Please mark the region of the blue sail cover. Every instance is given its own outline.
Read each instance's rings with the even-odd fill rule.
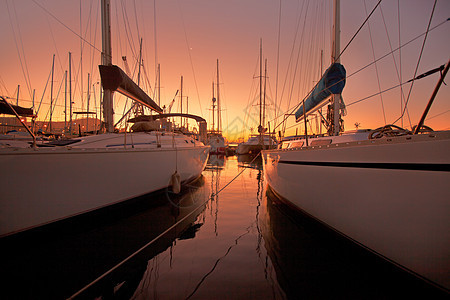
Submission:
[[[345,86],[346,70],[341,64],[337,63],[333,63],[325,72],[322,78],[316,86],[310,96],[304,101],[305,109],[306,113],[322,102],[332,94],[340,94]],[[303,115],[303,105],[302,104],[295,114],[297,123]]]

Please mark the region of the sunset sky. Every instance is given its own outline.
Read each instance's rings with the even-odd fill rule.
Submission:
[[[267,59],[266,104],[271,128],[311,90],[321,74],[330,64],[332,1],[211,0],[166,0],[162,1],[126,0],[111,0],[112,12],[113,63],[126,70],[121,56],[126,56],[131,73],[137,78],[136,62],[139,56],[139,42],[142,37],[143,64],[141,84],[151,97],[158,101],[155,92],[156,65],[161,64],[161,106],[169,105],[179,87],[183,75],[183,108],[189,101],[189,113],[201,115],[211,122],[212,81],[216,82],[216,60],[219,59],[220,97],[222,104],[222,130],[231,141],[241,138],[256,130],[258,118],[259,55],[261,39],[263,46],[263,59]],[[42,100],[38,120],[46,119],[50,101],[50,82],[53,54],[55,56],[53,96],[56,106],[53,116],[54,120],[64,121],[64,73],[68,68],[68,53],[72,52],[72,83],[74,111],[86,110],[89,72],[90,76],[90,112],[99,107],[99,73],[101,38],[100,0],[61,1],[51,0],[1,0],[0,5],[0,38],[2,42],[0,61],[0,95],[12,98],[11,103],[16,104],[17,88],[20,84],[19,105],[31,107],[33,90],[35,90],[35,109]],[[358,100],[396,86],[413,78],[434,2],[430,0],[384,0],[366,25],[341,56],[341,61],[347,71],[347,82],[342,96],[347,105],[346,130],[354,129],[357,122],[361,128],[374,128],[394,122],[401,114],[401,90],[397,88],[354,104]],[[417,71],[418,75],[447,63],[450,53],[450,0],[439,0],[436,5],[428,36]],[[404,99],[408,99],[408,110],[403,121],[403,127],[417,124],[440,75],[435,74],[415,82],[410,94],[411,83],[403,86]],[[341,50],[345,47],[378,1],[372,0],[341,0]],[[450,129],[450,86],[443,85],[428,116],[426,124],[436,130]],[[124,97],[115,97],[115,120],[119,119],[127,103]],[[295,133],[296,127],[301,133],[304,126],[295,126],[294,116],[288,119],[286,135]],[[179,112],[179,96],[171,111]],[[393,54],[388,53],[413,40]],[[275,108],[282,117],[275,120]],[[316,128],[315,121],[311,121],[312,129]],[[376,64],[368,65],[383,56]],[[321,72],[321,49],[323,54]]]

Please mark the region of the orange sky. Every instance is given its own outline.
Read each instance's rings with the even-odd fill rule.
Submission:
[[[112,1],[113,63],[125,69],[121,57],[126,56],[133,73],[139,53],[139,38],[143,38],[143,57],[146,74],[151,87],[155,87],[155,60],[161,65],[161,105],[168,105],[179,88],[181,75],[184,83],[183,94],[189,102],[189,112],[203,116],[211,122],[211,83],[216,80],[216,59],[220,61],[220,95],[223,110],[222,115],[223,130],[231,140],[248,134],[250,128],[256,128],[258,119],[257,99],[259,43],[263,39],[263,56],[268,63],[267,96],[269,120],[274,118],[275,97],[280,111],[286,112],[288,107],[294,107],[313,86],[320,74],[320,50],[323,50],[323,70],[330,64],[330,47],[331,1],[282,1],[281,6],[281,26],[279,31],[280,2],[267,0],[225,1],[198,0],[184,1]],[[91,74],[90,111],[99,100],[98,68],[101,45],[99,0],[67,1],[46,0],[14,1],[7,0],[0,3],[0,16],[2,48],[0,59],[0,95],[15,98],[20,84],[20,105],[31,106],[32,89],[36,90],[36,108],[43,97],[38,119],[46,119],[50,97],[50,84],[43,98],[45,85],[51,72],[52,58],[55,53],[55,66],[53,96],[57,103],[53,118],[64,121],[64,89],[63,74],[68,68],[68,52],[72,52],[72,88],[74,92],[75,111],[86,110],[87,96],[87,73]],[[388,53],[399,46],[397,0],[383,2],[370,21],[370,34],[367,25],[343,54],[341,59],[349,76],[372,61]],[[401,105],[400,90],[395,90],[347,107],[346,130],[354,129],[356,121],[363,128],[375,128],[383,125],[394,121],[400,115]],[[397,85],[399,81],[391,54],[379,62],[348,78],[343,94],[346,105],[367,96]],[[434,1],[412,1],[400,0],[401,43],[405,43],[425,32]],[[422,73],[446,63],[450,54],[449,21],[429,33],[417,74]],[[366,17],[363,0],[342,0],[341,49],[345,46]],[[408,111],[412,125],[417,123],[439,76],[435,74],[414,83],[409,102]],[[427,125],[435,129],[450,129],[450,88],[444,84],[429,114]],[[424,36],[401,49],[402,82],[412,78]],[[445,21],[450,14],[450,1],[437,1],[432,27]],[[124,98],[117,98],[115,112],[117,121],[126,102]],[[294,119],[290,117],[286,135],[295,133]],[[371,10],[378,1],[366,0],[367,12]],[[410,85],[404,85],[404,95],[408,96]],[[178,98],[171,112],[179,110]],[[399,69],[399,52],[394,56]],[[403,126],[409,127],[409,120],[405,117]],[[82,35],[87,42],[82,43],[78,35]],[[83,101],[81,97],[81,82],[83,82]],[[388,41],[384,21],[389,35]],[[153,90],[148,93],[153,97]]]

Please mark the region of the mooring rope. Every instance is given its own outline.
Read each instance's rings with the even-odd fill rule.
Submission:
[[[127,257],[119,263],[113,267],[93,281],[84,287],[68,298],[69,299],[73,299],[81,294],[117,269],[138,254],[146,248],[155,242],[190,216],[194,213],[200,208],[201,208],[215,196],[219,194],[222,191],[241,175],[247,168],[245,168],[241,171],[229,182],[216,193],[212,193],[210,197],[196,208],[184,217],[164,231],[156,237],[149,242]],[[257,154],[250,163],[250,164],[254,162],[256,158],[260,156],[260,153]]]

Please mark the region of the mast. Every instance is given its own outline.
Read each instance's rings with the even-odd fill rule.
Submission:
[[[183,111],[183,76],[181,76],[181,80],[180,95],[180,112],[182,115]],[[180,129],[183,125],[183,117],[180,117]]]
[[[264,82],[264,86],[263,103],[263,110],[262,117],[263,115],[262,124],[263,129],[264,131],[265,121],[265,117],[266,99],[266,90],[267,72],[267,59],[265,59],[265,65]]]
[[[32,108],[34,112],[35,110],[35,89],[33,89],[32,102]],[[32,117],[32,132],[35,133],[35,117]]]
[[[111,33],[110,10],[110,0],[102,0],[101,5],[102,15],[101,13],[102,25],[102,64],[107,66],[112,65]],[[114,132],[113,111],[113,98],[111,90],[104,89],[103,100],[103,110],[104,120],[107,132]]]
[[[64,101],[64,132],[66,132],[67,128],[67,69],[65,72],[65,77],[64,75],[65,80],[65,84]]]
[[[71,52],[69,52],[69,110],[69,133],[72,134],[72,88],[71,71]]]
[[[160,65],[158,62],[158,73],[157,71],[158,75],[157,77],[158,85],[157,89],[158,91],[158,104],[160,107],[160,92],[161,94],[160,90],[161,86],[160,85]]]
[[[50,101],[50,109],[49,126],[49,130],[51,133],[52,129],[52,116],[53,98],[53,89],[54,71],[54,67],[55,53],[53,56],[52,65],[51,80],[51,84]]]
[[[216,131],[215,130],[215,106],[216,98],[214,96],[214,80],[212,83],[212,132]]]
[[[219,96],[220,95],[219,90],[219,61],[217,58],[217,131],[220,132],[221,132],[221,115],[220,117],[221,112]]]
[[[260,78],[259,91],[259,102],[260,110],[259,125],[258,129],[260,129],[262,126],[262,38],[260,41],[260,73],[259,80]],[[261,132],[260,133],[261,135]]]
[[[339,59],[340,49],[340,0],[334,0],[334,17],[333,24],[334,22],[333,38],[332,61],[334,63],[340,63],[340,57]],[[332,98],[333,106],[333,130],[332,135],[339,136],[340,128],[340,104],[341,94],[333,94]]]
[[[88,78],[87,97],[87,104],[86,125],[86,132],[89,132],[88,127],[89,129],[89,113],[90,95],[90,73],[88,73]]]
[[[138,70],[137,85],[140,86],[141,69],[142,61],[142,37],[140,40],[140,47],[138,65]],[[141,104],[137,104],[136,106],[135,113],[137,115],[142,115],[144,114],[144,110],[142,105]]]

